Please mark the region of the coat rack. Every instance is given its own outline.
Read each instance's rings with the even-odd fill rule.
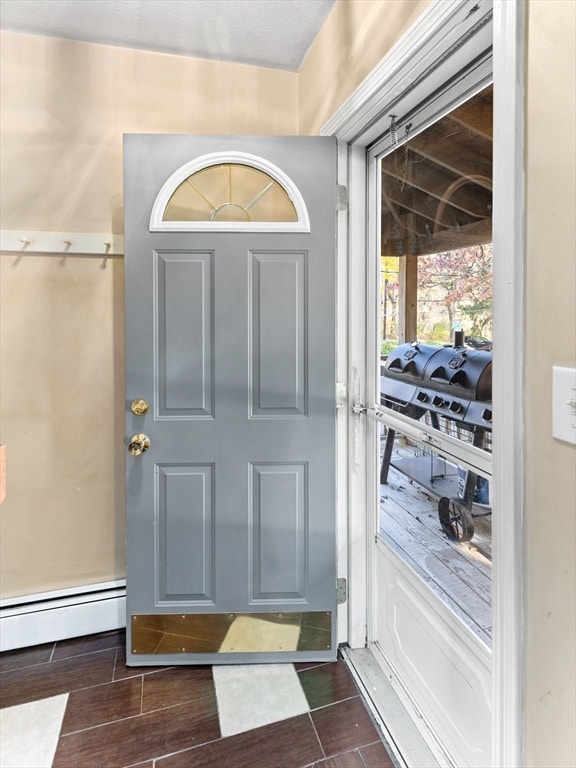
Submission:
[[[18,254],[20,256],[27,254],[57,254],[62,256],[75,255],[100,256],[101,257],[122,256],[124,252],[124,237],[119,235],[96,233],[82,233],[78,232],[64,233],[45,231],[28,231],[4,230],[0,232],[0,251]]]

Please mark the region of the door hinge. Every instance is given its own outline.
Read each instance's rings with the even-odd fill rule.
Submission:
[[[367,412],[367,407],[362,403],[357,401],[353,403],[352,408],[353,413],[358,414],[363,414]]]
[[[338,184],[336,188],[336,211],[346,211],[348,208],[348,191],[346,186]]]
[[[339,409],[345,407],[347,400],[347,390],[346,383],[338,382],[336,384],[336,408]]]
[[[347,580],[344,578],[338,578],[337,581],[337,586],[336,590],[337,602],[338,605],[345,603],[347,600]]]

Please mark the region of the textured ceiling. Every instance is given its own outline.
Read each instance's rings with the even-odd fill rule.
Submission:
[[[307,51],[333,7],[335,0],[0,0],[0,25],[3,29],[196,57],[222,60],[295,71],[300,67]]]

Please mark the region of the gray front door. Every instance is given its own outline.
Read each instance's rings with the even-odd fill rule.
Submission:
[[[321,137],[202,137],[171,135],[130,135],[125,137],[125,188],[127,483],[127,664],[138,665],[270,662],[336,658],[335,400],[336,142]],[[179,194],[159,194],[169,180],[196,158],[214,158],[210,173],[226,179],[227,200],[215,210],[216,182],[208,192],[201,174],[182,186],[212,211],[204,223],[195,220],[202,214],[179,211]],[[251,222],[252,212],[281,187],[284,178],[300,196],[310,226],[275,224],[273,215],[264,212],[264,220]],[[241,156],[238,178],[269,166],[282,170],[279,186],[255,183],[250,203],[236,206],[236,165],[223,162],[227,154]],[[169,217],[158,212],[158,199],[174,206]],[[242,219],[238,226],[220,223],[220,212],[226,220]],[[250,157],[263,161],[252,172]]]

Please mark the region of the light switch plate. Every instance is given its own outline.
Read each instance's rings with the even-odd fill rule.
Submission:
[[[576,369],[553,366],[553,386],[552,411],[553,437],[560,440],[576,445]]]

